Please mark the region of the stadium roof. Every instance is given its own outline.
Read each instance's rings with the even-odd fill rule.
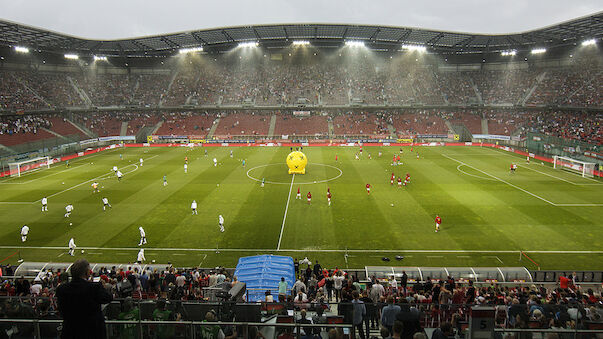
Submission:
[[[348,40],[357,40],[364,41],[368,47],[373,49],[396,50],[403,44],[425,45],[431,52],[468,53],[494,52],[513,49],[520,50],[528,50],[535,47],[544,47],[548,48],[572,45],[586,39],[603,39],[603,11],[594,14],[532,31],[495,35],[439,31],[407,27],[337,24],[285,24],[245,26],[217,28],[127,39],[113,40],[90,40],[7,21],[0,21],[0,45],[9,46],[23,46],[44,52],[65,53],[76,53],[82,56],[99,55],[121,57],[163,56],[175,54],[179,49],[202,46],[206,51],[217,51],[229,49],[241,42],[256,41],[267,47],[286,47],[294,40],[301,39],[310,41],[314,45],[320,47],[338,47]]]

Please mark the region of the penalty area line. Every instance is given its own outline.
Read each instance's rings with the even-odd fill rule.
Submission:
[[[294,181],[295,177],[295,174],[293,174],[290,186],[290,188],[287,201],[282,224],[279,237],[277,248],[276,250],[280,250],[281,242],[287,215],[289,202],[290,202],[290,198]]]

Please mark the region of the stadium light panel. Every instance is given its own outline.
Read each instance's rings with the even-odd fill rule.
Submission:
[[[583,46],[587,46],[594,45],[596,44],[596,39],[589,39],[584,41],[580,44]]]
[[[531,50],[531,54],[541,54],[546,52],[546,48],[536,48]]]
[[[29,53],[29,49],[25,47],[19,46],[15,46],[14,48],[16,52],[23,53]]]
[[[76,54],[65,54],[64,56],[66,59],[75,60],[79,59],[79,56]]]
[[[403,49],[411,51],[425,52],[427,47],[419,45],[415,45],[403,44],[402,47]]]
[[[344,41],[346,46],[355,47],[365,47],[365,43],[362,41],[353,40]]]
[[[179,54],[185,54],[197,52],[203,51],[203,47],[194,47],[190,48],[183,48],[179,49]]]
[[[93,58],[94,61],[108,61],[107,57],[105,56],[100,56],[94,55]]]
[[[254,41],[249,41],[251,42],[243,42],[239,43],[238,47],[247,48],[258,47],[259,45],[259,43]]]
[[[305,46],[310,45],[310,42],[306,40],[296,40],[292,42],[292,45],[299,46]]]
[[[516,50],[511,50],[507,51],[502,51],[501,54],[503,56],[514,56],[518,53],[517,52]]]

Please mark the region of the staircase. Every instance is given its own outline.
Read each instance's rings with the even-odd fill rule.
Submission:
[[[330,139],[333,139],[334,137],[334,128],[332,120],[328,120],[328,134]]]
[[[444,122],[446,126],[448,129],[449,134],[453,134],[455,133],[454,129],[451,124],[450,121],[446,120],[444,120]]]
[[[482,134],[489,134],[488,127],[488,119],[484,118],[482,118],[481,121],[481,126]]]
[[[73,142],[75,140],[73,140],[55,132],[49,129],[42,127],[40,129],[45,131],[57,137],[69,142]]]
[[[219,124],[220,120],[219,116],[213,123],[211,128],[207,135],[206,139],[211,139],[213,136]]]
[[[12,149],[8,147],[1,144],[0,145],[0,150],[4,151],[11,154],[15,154],[18,152],[16,152]]]
[[[84,90],[79,88],[70,76],[67,76],[67,79],[70,84],[75,91],[79,96],[81,100],[85,103],[86,106],[92,106],[92,101]]]
[[[45,103],[47,107],[51,107],[52,105],[48,102],[39,94],[33,89],[27,85],[25,81],[24,81],[15,75],[16,76],[13,76],[17,82],[19,82],[25,89],[34,94],[34,96]]]
[[[178,74],[178,71],[174,71],[167,88],[165,92],[163,93],[168,94],[172,86],[174,81]],[[164,102],[165,97],[162,96],[159,101],[159,107],[162,107]]]
[[[98,136],[94,134],[94,133],[83,125],[81,125],[69,119],[66,119],[66,121],[72,125],[80,131],[90,138],[94,138]]]
[[[155,134],[163,124],[165,122],[162,120],[160,120],[153,128],[150,134],[151,135]]]
[[[395,139],[397,139],[396,129],[395,128],[392,124],[388,124],[387,127],[390,134],[390,138]]]
[[[521,100],[520,98],[519,104],[524,107],[526,103],[532,95],[538,86],[544,79],[546,76],[546,71],[538,75],[536,83],[531,88]]]
[[[129,122],[128,121],[124,121],[123,123],[122,121],[120,132],[120,136],[125,136],[127,135],[127,131]]]
[[[272,115],[270,120],[270,124],[268,133],[268,137],[270,138],[274,138],[274,133],[276,122],[276,115]]]
[[[469,81],[470,80],[472,87],[478,100],[478,103],[481,105],[483,105],[483,102],[481,94],[478,89],[476,85],[470,77]]]
[[[449,125],[451,126],[454,132],[454,134],[458,134],[459,136],[459,141],[462,142],[469,142],[472,140],[473,136],[472,134],[464,124],[454,125]]]

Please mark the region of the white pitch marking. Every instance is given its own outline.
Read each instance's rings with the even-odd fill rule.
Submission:
[[[465,163],[448,156],[444,154],[442,154],[442,156],[473,169],[478,171],[489,176],[498,180],[508,185],[524,192],[549,204],[553,206],[556,206],[556,204],[548,200],[528,191],[522,188],[517,186],[497,177],[486,172],[478,169]]]
[[[475,177],[481,179],[493,181],[497,181],[496,180],[491,178],[478,176],[468,173],[460,169],[460,167],[464,166],[463,164],[459,164],[457,167],[457,170],[460,172],[465,174],[469,176]]]
[[[339,171],[339,175],[335,177],[327,179],[314,182],[305,182],[297,183],[300,185],[317,184],[335,180],[342,176],[343,173],[342,170],[337,167],[331,165],[316,163],[312,163],[309,165],[315,165],[334,168],[335,169]],[[260,165],[249,169],[246,173],[247,177],[251,179],[256,181],[261,182],[261,180],[257,178],[253,177],[249,174],[252,170],[263,167],[278,165],[283,165],[281,164],[266,164],[264,165]],[[285,185],[288,183],[284,182],[279,182],[265,181],[265,183],[272,184],[280,184]]]
[[[433,250],[413,249],[333,249],[318,249],[311,250],[295,249],[280,249],[279,252],[323,252],[327,253],[331,252],[336,253],[342,252],[365,253],[452,253],[474,253],[517,254],[520,250],[443,250],[437,249]],[[587,250],[521,250],[525,253],[550,254],[603,254],[603,250],[595,250],[591,251]],[[148,251],[182,251],[205,252],[215,251],[215,248],[144,248]],[[0,246],[0,249],[33,249],[56,250],[65,250],[67,247],[50,246],[46,247],[42,246]],[[231,252],[267,252],[276,251],[273,249],[246,248],[221,248],[220,251]],[[90,250],[127,251],[139,251],[140,247],[123,248],[101,247],[78,247],[79,249]],[[128,253],[120,253],[123,254],[130,254]]]
[[[282,224],[279,237],[277,248],[277,250],[280,250],[281,240],[282,242],[282,237],[284,229],[286,218],[288,210],[288,206],[290,201],[290,198],[294,181],[295,177],[295,172],[292,177],[290,188],[287,201],[286,207]]]

